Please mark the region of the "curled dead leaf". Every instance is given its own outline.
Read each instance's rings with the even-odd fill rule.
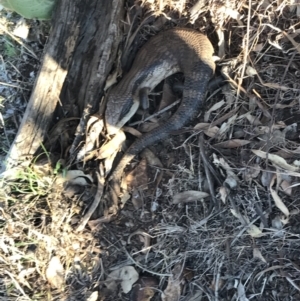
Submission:
[[[287,163],[286,160],[281,157],[280,157],[277,155],[272,154],[259,150],[252,150],[253,153],[258,156],[264,159],[268,158],[271,162],[277,166],[289,171],[295,172],[299,172],[300,168],[296,166],[293,166]]]
[[[194,191],[190,190],[192,191],[187,191],[179,193],[175,195],[174,195],[172,203],[174,204],[185,203],[186,203],[202,199],[207,197],[210,196],[208,193],[199,191]]]
[[[99,136],[104,126],[104,122],[103,119],[96,115],[92,115],[88,120],[85,143],[84,145],[78,153],[77,156],[77,160],[80,161],[86,156],[88,152],[92,151],[94,148],[95,144],[99,138]]]
[[[141,277],[133,286],[131,294],[131,301],[150,301],[151,299],[154,295],[156,290],[155,290],[158,286],[158,282],[156,278],[152,277]]]
[[[140,189],[144,190],[148,189],[148,178],[147,167],[147,163],[145,159],[142,159],[136,167],[126,176],[126,180],[127,186],[131,188],[132,189]]]
[[[178,301],[180,298],[183,284],[182,281],[182,274],[183,268],[181,264],[176,264],[172,271],[172,275],[173,276],[169,277],[168,284],[161,297],[162,301]]]
[[[101,147],[98,154],[97,159],[103,159],[108,157],[112,155],[115,151],[119,149],[122,144],[126,139],[126,137],[123,131],[119,130],[116,134],[108,143]]]

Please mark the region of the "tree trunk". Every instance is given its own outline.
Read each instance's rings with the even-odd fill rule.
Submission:
[[[120,23],[123,11],[123,0],[59,0],[52,21],[52,30],[45,48],[44,55],[39,73],[20,127],[7,157],[7,169],[20,162],[25,156],[26,160],[35,154],[43,142],[53,120],[55,110],[60,117],[81,117],[84,108],[89,107],[89,112],[95,112],[99,104],[103,92],[104,84],[115,60],[120,39]]]

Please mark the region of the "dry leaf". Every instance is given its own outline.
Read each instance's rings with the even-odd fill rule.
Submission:
[[[151,120],[152,122],[146,122],[142,124],[141,124],[139,128],[141,132],[146,133],[151,131],[155,128],[157,128],[160,124],[157,122],[153,122],[153,119]]]
[[[173,276],[169,277],[168,284],[161,297],[162,301],[177,301],[180,299],[182,288],[182,272],[183,268],[181,264],[176,264],[172,271]]]
[[[238,300],[241,301],[249,301],[249,300],[246,296],[245,289],[244,285],[243,285],[240,280],[237,290],[238,292]]]
[[[291,108],[295,107],[298,103],[298,100],[296,99],[294,100],[289,104],[279,104],[277,103],[273,106],[277,109],[283,109],[288,108],[292,107]]]
[[[128,293],[132,288],[133,284],[138,280],[139,276],[139,275],[135,269],[131,266],[127,266],[123,267],[113,271],[107,276],[106,283],[107,288],[112,291],[116,290],[119,282],[121,283],[121,286],[124,293]]]
[[[132,127],[125,126],[121,129],[123,129],[123,131],[129,133],[134,136],[138,138],[142,136],[142,133],[137,130],[136,129]]]
[[[247,120],[251,123],[250,124],[258,126],[262,124],[261,123],[259,119],[257,117],[250,114],[247,114],[246,116]]]
[[[56,179],[55,182],[57,185],[61,185],[67,182],[71,183],[71,184],[84,186],[88,184],[93,182],[93,178],[89,175],[85,174],[83,171],[79,170],[69,170],[65,173],[67,174],[59,174]],[[89,182],[87,180],[88,178]]]
[[[88,301],[97,301],[98,299],[98,291],[94,291],[87,300]]]
[[[220,137],[221,136],[225,133],[231,129],[231,127],[235,122],[237,118],[237,114],[234,115],[228,119],[228,121],[223,123],[220,128],[219,133]]]
[[[97,159],[102,159],[106,158],[110,156],[120,149],[120,148],[122,144],[126,139],[126,137],[123,131],[121,130],[119,130],[113,138],[106,144],[101,147],[98,154]]]
[[[237,139],[233,139],[229,140],[214,144],[213,146],[217,148],[235,148],[243,146],[248,144],[252,141]]]
[[[12,33],[16,36],[21,38],[25,40],[28,38],[29,34],[30,28],[29,24],[27,24],[26,19],[22,19],[24,18],[20,19]],[[3,4],[3,1],[2,2]]]
[[[260,44],[256,44],[254,48],[253,47],[252,51],[257,52],[261,52],[262,48],[263,50],[264,44],[262,43],[258,43]]]
[[[257,74],[257,72],[253,67],[249,66],[247,66],[246,71],[246,73],[247,75],[252,77]]]
[[[224,281],[223,279],[219,279],[218,286],[219,287],[216,287],[215,279],[213,279],[212,282],[209,287],[211,290],[216,291],[216,288],[218,292],[220,290],[221,290],[224,285]]]
[[[51,258],[51,259],[46,270],[46,278],[49,283],[53,289],[54,288],[61,289],[64,283],[64,274],[65,272],[60,260],[57,256],[55,256]]]
[[[140,189],[144,190],[148,189],[148,179],[147,164],[146,159],[142,159],[139,163],[126,177],[126,183],[129,188],[130,186],[130,189]]]
[[[28,287],[31,291],[32,289],[32,288],[28,282],[26,278],[28,277],[34,273],[35,273],[36,269],[35,267],[31,268],[28,268],[21,271],[18,276],[18,279],[21,284]]]
[[[222,158],[219,159],[216,154],[213,154],[213,158],[214,158],[213,162],[216,166],[221,165],[222,168],[226,170],[227,177],[226,178],[224,182],[228,184],[228,186],[234,188],[238,186],[239,180],[238,178],[232,170],[232,169],[226,161]]]
[[[287,217],[289,217],[289,211],[288,209],[282,201],[280,197],[279,197],[277,193],[272,187],[274,183],[276,178],[276,174],[274,174],[269,187],[271,195],[274,201],[277,208]]]
[[[145,158],[150,166],[155,166],[161,168],[163,168],[163,165],[160,160],[150,149],[147,148],[142,151],[141,156],[143,159]]]
[[[211,124],[209,123],[199,123],[193,128],[196,130],[203,130],[204,134],[211,138],[215,137],[218,133],[219,132],[219,128],[216,126],[211,127]]]
[[[273,228],[277,229],[278,230],[282,230],[283,228],[283,224],[279,216],[276,216],[276,217],[272,219],[271,223]]]
[[[104,163],[105,167],[105,176],[107,176],[110,172],[113,166],[113,163],[115,159],[117,154],[118,154],[118,151],[115,151],[112,155],[105,159]]]
[[[209,119],[211,112],[213,112],[217,110],[222,107],[225,103],[225,102],[226,101],[222,100],[212,106],[205,114],[204,119],[204,120],[206,123]]]
[[[186,191],[177,194],[173,196],[173,200],[172,203],[174,204],[185,203],[194,201],[202,199],[207,197],[210,196],[208,193],[199,191]]]
[[[86,154],[94,149],[96,141],[99,139],[99,136],[104,126],[104,124],[103,119],[100,119],[98,115],[93,115],[89,118],[87,126],[87,133],[84,146],[80,150],[77,155],[77,161],[81,161],[86,155]]]
[[[274,174],[275,173],[270,170],[264,170],[262,173],[261,178],[261,182],[263,186],[268,187],[270,186],[271,181]]]
[[[261,260],[266,263],[266,261],[264,257],[262,256],[261,252],[258,248],[254,248],[253,251],[253,257],[256,258],[260,259]]]
[[[158,282],[156,278],[152,277],[141,277],[134,285],[132,289],[131,296],[131,301],[150,301],[151,299],[154,295],[156,291],[155,288],[159,287],[158,286]]]
[[[283,180],[280,185],[280,186],[285,194],[289,195],[290,197],[292,194],[292,190],[291,183],[285,180]]]
[[[235,211],[234,209],[230,209],[232,214],[239,219],[239,220],[244,227],[247,227],[246,230],[251,236],[255,238],[256,237],[260,237],[263,235],[261,230],[256,226],[250,223],[249,219],[245,216],[241,215],[240,213]]]
[[[157,111],[160,111],[176,101],[176,96],[172,89],[170,81],[166,80],[164,82],[162,94],[162,98],[157,109]]]
[[[259,150],[252,150],[253,153],[258,156],[264,159],[268,158],[270,161],[279,167],[280,167],[286,170],[296,172],[300,170],[299,167],[296,167],[291,165],[287,163],[285,159],[282,158],[277,155],[272,154]]]
[[[250,181],[253,179],[257,178],[261,170],[260,171],[260,166],[258,164],[254,164],[253,166],[248,167],[245,169],[243,174],[244,176],[245,181],[249,182]],[[266,186],[268,186],[267,184]]]
[[[219,191],[221,198],[222,201],[225,205],[226,203],[227,197],[229,193],[228,188],[225,187],[225,186],[221,186],[223,187],[220,187]]]

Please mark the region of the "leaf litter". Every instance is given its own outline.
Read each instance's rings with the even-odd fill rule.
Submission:
[[[205,112],[191,125],[150,149],[142,161],[130,164],[126,181],[122,185],[124,192],[118,217],[111,214],[104,178],[112,168],[119,149],[126,147],[125,134],[111,140],[103,135],[103,120],[97,114],[91,118],[84,147],[79,153],[78,159],[86,164],[83,171],[64,164],[60,170],[47,174],[47,187],[54,183],[51,177],[60,179],[54,187],[40,191],[41,181],[33,172],[26,173],[27,177],[2,179],[1,218],[5,223],[0,241],[3,279],[13,287],[6,300],[15,300],[16,296],[33,299],[49,285],[53,287],[49,292],[53,300],[200,300],[300,300],[298,251],[300,246],[299,207],[299,94],[300,90],[298,68],[299,57],[298,36],[299,6],[296,2],[291,5],[286,1],[207,1],[206,6],[199,0],[189,4],[182,1],[144,1],[135,4],[127,13],[127,45],[147,40],[154,28],[162,29],[176,19],[177,26],[186,26],[188,19],[195,28],[207,33],[213,42],[220,59],[217,63],[226,77],[227,83],[209,98]],[[132,122],[125,132],[136,137],[154,127],[170,115],[169,95],[164,95],[167,107],[161,108],[157,103],[162,91],[168,89],[166,84],[151,94],[152,112],[139,114],[146,119]],[[147,247],[133,235],[140,228],[148,234]],[[183,271],[187,267],[194,272],[190,280],[183,279]],[[204,133],[204,143],[198,140],[199,131]],[[201,142],[204,147],[205,157],[199,155]],[[61,185],[67,186],[65,194],[61,195]],[[5,104],[8,113],[1,120],[8,120],[9,106]],[[136,292],[145,291],[144,295],[133,294],[136,286]],[[115,81],[119,72],[118,68],[111,81]],[[155,21],[154,15],[159,16],[161,22]],[[219,194],[212,195],[211,188]],[[15,200],[22,199],[22,206]],[[3,130],[9,133],[7,125]]]

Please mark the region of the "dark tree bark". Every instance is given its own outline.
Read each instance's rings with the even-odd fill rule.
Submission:
[[[123,11],[123,0],[59,0],[53,17],[51,33],[46,46],[40,70],[19,130],[7,157],[7,168],[21,161],[24,156],[28,158],[35,154],[44,140],[53,119],[56,107],[60,117],[68,117],[81,116],[84,108],[89,107],[92,113],[96,110],[101,98],[105,82],[115,60],[121,36],[120,31],[120,23]]]

